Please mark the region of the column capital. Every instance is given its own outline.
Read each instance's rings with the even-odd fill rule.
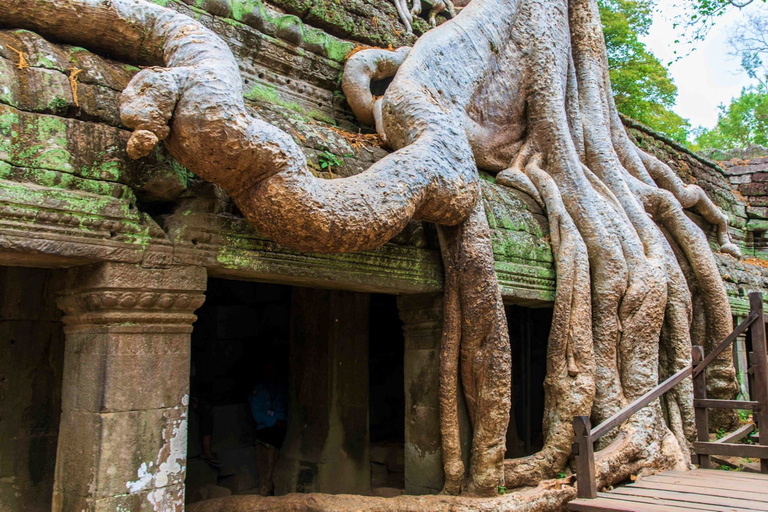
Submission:
[[[169,329],[190,332],[196,317],[193,312],[203,304],[206,285],[206,269],[202,267],[186,266],[173,266],[165,269],[143,268],[138,265],[119,263],[102,263],[69,269],[66,277],[64,289],[60,292],[57,303],[65,314],[62,320],[67,331],[107,327],[120,329],[126,332],[140,330],[142,326],[150,325],[165,331]]]

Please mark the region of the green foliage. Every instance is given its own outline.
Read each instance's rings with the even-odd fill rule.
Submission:
[[[676,17],[675,27],[683,27],[687,39],[691,41],[703,40],[718,18],[733,8],[742,8],[754,3],[766,3],[768,0],[676,0],[673,4],[673,8],[682,8],[684,14]]]
[[[721,105],[717,124],[713,129],[697,129],[696,140],[693,149],[697,151],[711,149],[728,150],[736,148],[744,149],[752,145],[768,145],[768,92],[765,86],[760,85],[744,88],[740,96],[732,100],[729,106]]]
[[[653,0],[598,0],[607,50],[610,77],[617,109],[622,113],[685,145],[690,124],[672,111],[678,90],[664,66],[646,47],[638,38],[648,33],[652,19]]]
[[[322,169],[326,170],[333,176],[332,170],[333,166],[339,166],[342,162],[340,158],[336,155],[328,151],[323,152],[318,154],[318,160]]]
[[[692,21],[701,20],[722,15],[731,7],[742,8],[754,2],[766,2],[766,0],[689,0],[685,3],[693,4],[691,6],[692,11],[691,18]]]
[[[507,492],[507,488],[503,486],[499,485],[498,488],[498,494],[501,495],[505,495]]]

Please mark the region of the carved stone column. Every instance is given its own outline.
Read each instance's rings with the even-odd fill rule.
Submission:
[[[404,365],[405,413],[405,485],[407,494],[435,494],[442,490],[444,479],[442,460],[438,393],[440,348],[443,323],[443,303],[442,294],[422,294],[418,295],[405,295],[398,297],[398,308],[403,324],[405,343]],[[468,463],[469,447],[471,436],[468,418],[463,410],[463,394],[459,394],[460,418],[461,439],[465,465]]]
[[[166,269],[147,269],[128,264],[107,263],[71,269],[58,302],[63,311],[66,337],[62,399],[62,413],[57,456],[53,504],[53,511],[183,511],[187,437],[187,408],[189,401],[190,337],[195,310],[203,304],[207,273],[203,267],[173,267]]]

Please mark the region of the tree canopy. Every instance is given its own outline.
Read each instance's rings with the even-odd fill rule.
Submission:
[[[746,148],[752,145],[768,145],[768,92],[763,84],[755,86],[744,88],[740,96],[732,100],[729,106],[721,105],[717,123],[714,128],[700,130],[696,138],[694,149],[699,150],[716,149],[727,150],[737,148]]]
[[[666,68],[647,48],[639,37],[647,34],[651,24],[654,4],[653,0],[598,0],[607,50],[610,77],[617,109],[622,113],[680,142],[685,144],[690,126],[687,120],[672,112],[677,94],[677,89]]]

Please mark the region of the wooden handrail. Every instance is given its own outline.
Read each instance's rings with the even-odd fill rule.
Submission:
[[[693,371],[692,377],[696,377],[701,372],[729,346],[736,340],[736,338],[749,328],[757,318],[758,314],[756,311],[750,311],[750,313],[746,319],[741,322],[738,327],[716,347]]]
[[[750,301],[750,314],[705,358],[701,347],[692,347],[692,365],[678,372],[655,387],[597,426],[591,429],[589,416],[577,416],[572,419],[575,437],[571,452],[576,456],[578,491],[579,498],[597,498],[594,458],[594,442],[626,421],[634,414],[673,388],[687,377],[692,377],[694,382],[694,395],[696,399],[696,423],[699,440],[696,446],[701,448],[700,462],[707,466],[709,459],[709,453],[718,449],[726,449],[735,450],[729,444],[721,443],[719,448],[711,448],[710,444],[702,441],[708,441],[708,417],[706,407],[735,408],[754,409],[758,417],[758,424],[768,425],[768,366],[765,336],[765,318],[763,314],[761,293],[749,293]],[[756,390],[757,401],[728,401],[707,400],[704,370],[710,364],[743,333],[752,326],[753,349],[764,354],[755,364],[755,374],[760,374],[760,384]],[[762,458],[761,469],[768,473],[768,460]],[[757,457],[767,453],[764,447],[754,450]],[[761,446],[765,437],[768,445],[768,435],[761,436]]]

